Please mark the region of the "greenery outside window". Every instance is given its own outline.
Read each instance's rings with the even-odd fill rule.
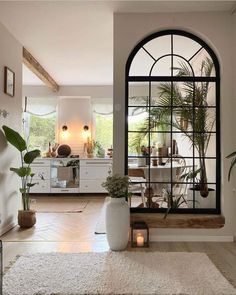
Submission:
[[[113,115],[111,114],[106,115],[100,114],[95,113],[95,140],[99,142],[102,146],[103,148],[107,149],[111,147],[112,146],[113,138]]]
[[[25,131],[25,136],[28,142],[28,145],[30,149],[35,149],[35,148],[39,149],[43,152],[48,150],[49,145],[49,141],[52,145],[55,141],[56,135],[56,112],[48,115],[40,115],[26,114],[24,119]]]

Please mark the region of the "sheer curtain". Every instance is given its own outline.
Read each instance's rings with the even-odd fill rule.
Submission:
[[[112,115],[113,113],[113,102],[112,98],[95,98],[91,100],[92,104],[92,111],[94,114],[107,115]]]
[[[93,138],[97,140],[102,142],[103,141],[102,138],[99,138],[98,133],[101,136],[101,132],[98,131],[99,130],[101,131],[101,124],[100,126],[96,126],[97,124],[97,119],[98,117],[102,117],[105,119],[103,120],[108,120],[113,117],[113,99],[111,98],[94,98],[91,100],[92,110],[92,119],[93,123],[92,134]],[[110,132],[111,141],[109,145],[109,147],[112,143],[112,129]],[[105,131],[109,133],[109,126],[107,130]],[[103,144],[105,145],[104,141]]]
[[[44,98],[46,97],[40,98],[33,97],[28,97],[23,100],[23,108],[24,112],[34,115],[39,116],[44,116],[52,114],[56,112],[57,104],[57,98],[55,97],[50,97]]]

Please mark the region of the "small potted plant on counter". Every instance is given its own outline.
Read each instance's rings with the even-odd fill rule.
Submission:
[[[17,149],[20,153],[21,160],[21,164],[19,168],[11,167],[10,170],[17,174],[21,179],[22,184],[20,189],[19,189],[22,197],[22,201],[23,209],[18,211],[18,223],[20,227],[25,228],[29,228],[33,226],[36,222],[36,215],[34,210],[30,210],[30,196],[29,198],[30,188],[37,184],[32,182],[33,181],[34,173],[32,173],[30,166],[37,157],[40,156],[40,150],[36,149],[31,151],[29,151],[25,140],[21,136],[19,133],[8,127],[4,125],[2,128],[5,134],[6,140]]]
[[[130,196],[128,191],[129,183],[129,176],[122,176],[117,174],[112,176],[110,172],[110,174],[102,185],[107,190],[110,197],[110,200],[107,205],[106,210],[106,227],[107,239],[111,250],[118,251],[124,250],[127,246],[129,238],[130,218],[130,212],[128,203],[126,202],[126,198]]]
[[[96,157],[101,158],[105,158],[105,150],[102,145],[99,141],[94,141],[94,147],[96,151]]]

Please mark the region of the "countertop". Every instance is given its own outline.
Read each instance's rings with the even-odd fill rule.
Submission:
[[[66,158],[60,157],[43,157],[39,158],[36,158],[36,160],[45,160],[43,159],[50,160],[66,160],[64,159],[69,160],[112,160],[112,158],[104,157],[106,158],[100,158],[94,157],[94,158],[78,157],[64,157]]]

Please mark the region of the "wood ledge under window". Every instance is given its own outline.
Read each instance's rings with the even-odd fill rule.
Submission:
[[[222,228],[225,224],[225,220],[224,216],[220,215],[193,214],[169,214],[166,219],[163,218],[164,214],[146,213],[131,213],[131,222],[145,221],[148,224],[149,228],[198,228],[205,229],[203,228],[211,229]]]

